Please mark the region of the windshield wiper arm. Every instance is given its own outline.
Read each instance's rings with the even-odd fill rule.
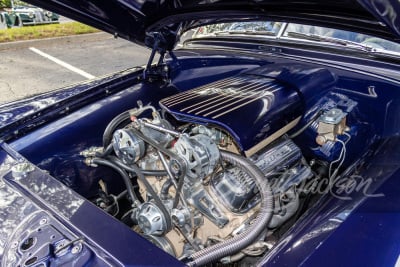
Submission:
[[[260,31],[238,30],[233,30],[229,31],[225,31],[215,32],[215,35],[232,35],[238,34],[249,35],[262,35],[275,36],[276,34],[275,32],[269,31]]]
[[[308,34],[296,32],[287,32],[287,36],[290,37],[309,40],[319,42],[327,42],[345,46],[361,49],[367,52],[374,52],[375,50],[374,48],[368,45],[363,44],[355,42],[342,39],[324,36],[319,35],[315,34]]]

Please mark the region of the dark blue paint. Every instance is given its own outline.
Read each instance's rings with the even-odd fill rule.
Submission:
[[[240,57],[233,59],[231,57],[223,56],[215,56],[205,57],[201,60],[197,59],[202,56],[199,52],[193,51],[186,51],[182,50],[175,53],[180,57],[178,61],[170,60],[169,64],[170,70],[170,75],[174,82],[174,85],[182,91],[185,91],[209,83],[213,81],[222,79],[226,77],[232,76],[250,69],[258,67],[267,63],[265,60],[258,60],[255,58],[250,58]],[[192,77],[189,79],[186,77]]]
[[[119,181],[116,183],[112,181],[115,174],[109,171],[105,173],[102,168],[98,169],[90,168],[83,164],[83,158],[79,156],[79,153],[89,146],[101,146],[101,140],[103,132],[107,124],[118,114],[136,106],[136,101],[140,99],[145,104],[151,104],[156,105],[158,100],[169,95],[178,92],[173,86],[161,86],[158,84],[139,84],[131,87],[104,99],[98,101],[69,114],[58,120],[48,124],[40,129],[12,143],[12,147],[26,156],[35,164],[42,168],[47,170],[58,179],[81,194],[88,196],[97,193],[97,184],[96,180],[102,179],[110,182],[112,191],[114,185],[118,189]]]
[[[385,23],[389,28],[399,36],[400,34],[400,2],[393,0],[379,0],[381,1],[373,0],[358,0],[359,3],[373,14],[377,18],[381,21]]]
[[[400,177],[400,155],[398,147],[400,143],[399,137],[393,137],[379,142],[378,148],[372,153],[359,162],[357,174],[365,178],[370,178],[374,180],[368,191],[369,194],[384,194],[384,196],[367,198],[361,194],[351,194],[352,200],[339,200],[335,198],[323,197],[313,209],[308,212],[308,216],[297,222],[285,235],[279,246],[274,248],[271,252],[262,262],[267,266],[394,266],[400,254],[400,247],[399,243],[400,233],[398,226],[400,222],[400,196],[398,192],[398,181]]]
[[[137,0],[123,1],[117,1],[63,0],[55,1],[29,0],[30,3],[93,26],[110,33],[143,45],[146,37],[146,32],[153,31],[164,31],[168,28],[175,32],[180,26],[183,30],[203,24],[210,23],[225,22],[230,19],[236,21],[266,18],[278,21],[288,21],[307,24],[312,24],[364,33],[394,40],[399,37],[389,29],[380,23],[382,14],[375,17],[356,1],[336,0],[316,1],[318,0],[294,1],[217,1],[187,0],[183,2],[169,1],[141,1]],[[176,38],[171,38],[170,42],[165,47],[173,47]],[[398,12],[398,5],[393,1],[384,1],[392,4]],[[366,6],[373,1],[359,0]],[[394,18],[387,15],[383,20],[387,21]],[[379,12],[374,11],[374,16]]]
[[[275,64],[270,64],[266,66],[249,71],[248,73],[268,77],[273,78],[286,85],[293,87],[298,93],[304,107],[307,110],[315,104],[322,97],[333,88],[337,81],[336,75],[332,72],[325,68],[312,66],[306,64],[296,63],[289,64],[276,62]]]
[[[347,113],[346,123],[350,129],[348,132],[351,136],[351,139],[344,135],[337,137],[342,141],[347,142],[347,151],[344,166],[347,166],[351,162],[376,140],[377,133],[367,115],[369,111],[363,109],[366,107],[358,105],[358,103],[354,99],[344,95],[342,91],[333,90],[320,99],[308,112],[304,118],[305,122],[309,121],[314,114],[321,110],[325,111],[336,107]],[[315,140],[318,134],[317,135],[318,122],[316,121],[300,136],[295,139],[305,155],[309,157],[313,157],[330,162],[338,158],[342,149],[342,145],[339,143],[328,142],[322,146],[317,145]]]
[[[7,201],[9,205],[0,207],[1,219],[1,231],[5,230],[7,234],[2,236],[4,240],[0,244],[5,250],[0,256],[13,256],[17,262],[24,263],[32,257],[37,257],[37,263],[43,262],[55,266],[83,266],[87,264],[91,266],[158,266],[162,265],[173,266],[181,266],[181,263],[137,234],[129,228],[102,211],[54,178],[37,168],[21,177],[9,171],[4,171],[4,164],[14,165],[18,162],[12,158],[19,155],[3,143],[0,153],[0,158],[8,158],[0,164],[2,170],[0,176],[2,184],[0,188],[2,195],[2,201]],[[82,243],[82,251],[76,254],[72,254],[70,246],[65,254],[54,254],[57,249],[57,245],[63,240],[70,242],[79,239],[83,240],[75,243]],[[36,244],[26,252],[20,249],[21,244],[29,237],[36,238]],[[4,150],[5,147],[11,155],[7,156]],[[8,262],[14,266],[19,265],[13,261]],[[15,220],[19,215],[21,219]]]
[[[142,99],[144,103],[157,104],[158,100],[173,94],[232,75],[252,66],[266,65],[272,69],[280,65],[294,66],[301,63],[304,69],[318,69],[333,74],[336,78],[331,91],[322,98],[322,102],[331,98],[335,101],[341,94],[358,103],[350,113],[348,124],[354,128],[348,164],[350,169],[349,173],[356,172],[364,177],[373,179],[372,192],[384,193],[386,197],[365,199],[362,195],[353,195],[351,201],[339,200],[328,195],[324,196],[319,203],[297,222],[265,259],[269,266],[290,266],[341,265],[354,266],[359,262],[364,265],[393,265],[399,254],[398,244],[398,204],[400,200],[397,192],[400,160],[398,154],[399,138],[394,136],[400,133],[398,115],[400,93],[398,80],[395,76],[399,68],[393,63],[377,62],[367,59],[338,56],[325,52],[311,52],[307,50],[285,49],[284,53],[272,54],[253,53],[254,44],[242,47],[240,51],[223,51],[202,50],[201,57],[182,58],[182,64],[173,66],[171,85],[142,83],[137,80],[138,73],[119,78],[103,85],[99,80],[92,92],[96,98],[91,101],[90,94],[85,96],[85,90],[92,87],[78,86],[71,99],[61,96],[62,101],[49,106],[47,112],[34,113],[25,118],[27,108],[16,103],[7,107],[11,119],[6,124],[7,136],[12,136],[11,148],[3,146],[3,150],[20,159],[11,149],[17,150],[31,161],[50,172],[58,179],[86,197],[91,196],[96,180],[109,174],[83,166],[76,154],[92,145],[100,145],[102,132],[107,123],[117,114],[136,105],[136,100]],[[65,232],[77,236],[84,235],[94,242],[85,243],[94,255],[108,261],[120,260],[125,264],[175,265],[180,264],[126,227],[98,209],[51,177],[37,169],[27,180],[15,181],[9,175],[7,189],[10,195],[25,203],[32,203],[31,208],[21,205],[14,210],[25,212],[38,209],[45,209],[66,228]],[[61,187],[67,190],[58,196],[34,190],[30,183]],[[65,211],[66,203],[61,198],[65,194],[83,200],[82,204],[73,213]],[[296,139],[297,144],[307,147],[314,143],[315,133],[308,131]],[[0,156],[1,165],[0,172],[2,177],[8,173],[6,164],[15,164],[14,160],[1,151]],[[300,128],[322,103],[311,101],[299,126]],[[286,80],[297,86],[299,91],[314,80]],[[105,90],[117,81],[121,82],[114,93],[102,99]],[[74,103],[79,102],[66,114],[59,112],[65,109],[64,103]],[[22,215],[17,212],[3,218],[20,219]],[[247,62],[243,68],[235,64],[239,57]],[[316,95],[325,91],[315,82]],[[25,131],[17,139],[13,133],[17,129]],[[120,183],[111,172],[108,177],[116,184]],[[211,75],[201,69],[202,62],[206,64]],[[215,54],[224,56],[225,68]],[[307,98],[313,96],[314,91],[307,89]],[[319,60],[304,58],[307,56],[319,56]],[[30,127],[31,117],[35,120],[35,127]],[[349,64],[352,62],[362,63],[362,67]],[[236,130],[240,133],[247,130],[243,127]],[[351,248],[345,246],[353,238]],[[317,156],[309,151],[308,158]],[[289,59],[288,52],[295,54]],[[386,67],[392,72],[383,72]],[[354,229],[359,230],[360,234],[356,234]],[[53,93],[46,95],[51,99]],[[41,101],[47,101],[44,96]],[[180,58],[177,51],[178,63]]]
[[[79,108],[100,98],[110,95],[137,83],[143,69],[139,68],[135,68],[111,75],[75,85],[68,86],[54,92],[50,92],[9,103],[1,106],[0,111],[0,126],[2,129],[0,136],[1,140],[9,141],[14,138],[21,136],[43,124],[66,115]]]
[[[145,239],[128,227],[119,222],[90,203],[86,202],[81,207],[74,215],[71,219],[71,223],[82,231],[87,235],[100,247],[107,251],[113,258],[117,258],[122,264],[122,266],[183,266],[183,264]]]
[[[381,77],[377,80],[384,78],[395,80],[400,80],[397,74],[399,59],[392,57],[388,57],[371,54],[361,50],[357,50],[334,46],[318,43],[304,43],[296,40],[284,39],[280,39],[278,43],[275,38],[245,38],[238,36],[228,38],[224,37],[201,38],[186,42],[184,49],[174,51],[176,56],[192,54],[194,60],[196,56],[221,57],[233,57],[237,60],[242,58],[251,59],[255,61],[260,61],[264,60],[270,63],[275,63],[286,62],[285,58],[304,63],[307,62],[319,65],[325,67],[328,65],[340,69],[351,70],[367,74],[376,73]],[[389,69],[395,72],[388,72]],[[357,76],[355,72],[351,74]]]
[[[172,113],[177,120],[189,122],[194,122],[219,126],[227,130],[236,139],[236,143],[243,152],[250,149],[294,120],[303,116],[306,107],[310,106],[330,89],[336,83],[336,77],[326,69],[314,68],[299,64],[286,65],[280,64],[271,64],[242,73],[232,78],[243,80],[230,84],[229,80],[216,86],[210,85],[210,93],[207,87],[200,91],[193,91],[194,96],[186,100],[185,94],[174,96],[175,101],[181,101],[178,103],[171,101],[167,98],[161,101],[162,107]],[[206,109],[203,113],[200,107],[195,105],[200,102]],[[236,96],[243,93],[244,100],[240,102]],[[225,99],[220,103],[214,99],[218,98]],[[216,105],[207,105],[212,101],[216,101]],[[225,114],[217,118],[212,117],[224,113]],[[318,93],[313,92],[318,85]],[[193,113],[191,106],[195,106]]]
[[[109,183],[111,192],[119,192],[122,184],[120,180],[114,181],[115,173],[106,168],[91,168],[84,165],[78,153],[91,146],[102,146],[101,137],[106,126],[117,114],[137,106],[136,101],[141,99],[144,104],[151,104],[157,106],[159,100],[170,95],[177,93],[179,89],[172,85],[144,83],[133,85],[124,90],[119,90],[108,97],[76,110],[71,107],[67,114],[63,114],[63,117],[57,120],[41,110],[37,111],[43,114],[38,121],[47,125],[11,143],[12,147],[28,158],[40,167],[47,170],[56,178],[83,195],[90,197],[98,192],[97,182],[100,178]],[[19,113],[26,108],[15,105],[6,110],[14,114],[20,114],[13,117],[17,118],[11,125],[17,124],[19,129],[33,130],[23,122],[29,120],[23,117],[26,113]],[[93,88],[82,87],[73,92],[73,99],[64,99],[64,95],[60,96],[62,101],[80,101],[85,95],[87,91]],[[212,82],[214,78],[228,76],[233,67],[228,67],[229,71],[221,67],[218,72],[214,70],[215,77],[208,77],[207,82]],[[57,111],[66,108],[61,103],[47,106],[50,114],[56,114],[58,119],[61,115]],[[99,81],[94,89],[96,96],[111,87],[106,78],[104,86],[99,86]],[[124,86],[137,83],[137,77],[142,72],[134,72],[132,78],[129,73],[127,79],[131,81]],[[193,75],[197,75],[197,71],[193,71]],[[7,125],[6,129],[14,129]],[[124,81],[125,77],[118,79]],[[31,116],[38,117],[35,113]],[[236,66],[238,70],[242,68]]]

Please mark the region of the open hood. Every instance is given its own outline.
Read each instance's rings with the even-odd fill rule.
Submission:
[[[30,3],[93,26],[97,28],[142,45],[145,44],[146,32],[166,30],[170,33],[181,32],[190,28],[208,23],[213,23],[226,21],[239,20],[263,19],[277,21],[294,22],[343,29],[381,37],[393,41],[400,42],[400,2],[396,0],[306,0],[302,1],[290,0],[255,0],[251,1],[195,0],[109,0],[105,1],[95,0],[28,0]],[[166,43],[166,49],[173,48],[177,38],[173,37],[168,39]]]

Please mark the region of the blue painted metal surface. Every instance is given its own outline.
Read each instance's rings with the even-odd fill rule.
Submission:
[[[25,261],[26,257],[22,252],[16,253],[6,246],[12,245],[10,233],[16,232],[14,222],[22,220],[24,215],[34,213],[40,217],[31,217],[29,223],[20,226],[21,232],[28,229],[36,231],[44,208],[50,219],[49,223],[63,236],[70,240],[84,235],[86,252],[97,257],[92,258],[94,266],[104,266],[100,261],[119,261],[126,265],[144,264],[155,265],[175,265],[179,263],[156,248],[127,228],[92,205],[68,188],[73,189],[88,198],[95,193],[93,186],[98,179],[106,177],[117,187],[123,183],[114,179],[115,174],[86,168],[76,155],[82,150],[93,145],[100,145],[102,132],[107,123],[117,114],[135,106],[136,100],[142,99],[144,104],[156,104],[162,98],[205,84],[234,75],[250,67],[265,65],[272,71],[279,66],[300,66],[299,70],[321,69],[322,80],[295,79],[293,75],[273,76],[274,81],[280,77],[287,87],[307,92],[307,99],[317,97],[307,105],[299,128],[304,124],[317,109],[331,100],[336,103],[345,96],[358,104],[350,113],[348,125],[354,127],[348,158],[349,175],[355,173],[373,180],[370,193],[384,193],[384,198],[365,198],[361,195],[352,195],[352,200],[341,200],[330,195],[323,196],[316,206],[305,214],[263,261],[270,266],[319,265],[372,266],[392,266],[398,256],[399,195],[396,190],[398,184],[400,159],[398,154],[400,126],[398,122],[400,91],[395,64],[362,59],[346,58],[327,53],[296,50],[287,48],[281,53],[253,54],[254,43],[241,48],[241,53],[229,51],[194,50],[198,55],[180,58],[177,51],[178,61],[172,63],[172,82],[168,85],[144,83],[137,81],[138,72],[122,76],[103,85],[100,80],[96,87],[84,86],[72,88],[72,98],[68,98],[60,92],[50,93],[45,97],[37,97],[49,108],[35,110],[25,101],[8,105],[4,125],[9,137],[11,148],[3,144],[2,148],[13,156],[8,156],[4,151],[0,152],[0,170],[4,185],[0,185],[0,190],[10,201],[11,209],[0,206],[0,212],[5,215],[1,225],[2,237],[0,246]],[[66,186],[37,169],[31,175],[17,181],[9,171],[9,167],[15,164],[16,160],[24,160],[11,150],[15,149],[41,168],[47,170]],[[316,155],[310,148],[315,139],[315,133],[311,128],[295,141],[306,152],[308,159]],[[319,85],[327,78],[324,73],[333,73],[335,78],[332,92],[327,92]],[[41,190],[42,185],[63,193],[54,195],[45,190]],[[81,97],[92,87],[94,99]],[[110,95],[102,99],[107,88],[118,88]],[[235,64],[239,57],[247,63],[244,67]],[[51,237],[54,228],[45,228],[44,232]],[[307,85],[313,82],[317,92],[307,89]],[[37,250],[41,258],[50,259],[47,254]],[[224,62],[215,57],[216,53],[225,56]],[[242,133],[247,129],[242,125],[236,131]],[[319,61],[305,57],[319,55]],[[59,93],[60,101],[50,102]],[[362,67],[351,65],[351,62],[362,63]],[[78,204],[70,207],[71,200],[77,200]],[[60,112],[68,107],[72,108],[66,113]],[[26,236],[18,235],[19,240],[25,240]],[[33,118],[35,126],[29,127]],[[351,242],[351,248],[346,247],[347,242]],[[119,81],[119,86],[113,87],[114,83]],[[205,63],[206,71],[200,67]],[[320,93],[323,97],[317,102]],[[186,79],[181,76],[184,71]]]
[[[383,37],[394,40],[399,37],[389,29],[380,23],[380,17],[375,17],[356,1],[338,0],[331,0],[319,1],[315,0],[301,1],[214,1],[188,0],[180,2],[174,1],[142,1],[137,0],[123,1],[107,1],[103,2],[83,0],[75,1],[62,0],[56,1],[29,0],[30,3],[93,26],[110,33],[140,44],[145,44],[146,32],[164,30],[169,27],[174,32],[180,27],[184,30],[207,23],[225,22],[230,19],[235,21],[265,18],[278,21],[289,21],[307,24],[322,25],[328,27],[345,29]],[[173,47],[175,38],[166,46]],[[368,2],[359,0],[362,3]]]
[[[73,85],[57,90],[2,105],[0,108],[0,126],[2,130],[0,134],[0,139],[7,141],[22,135],[50,121],[66,115],[83,106],[105,96],[110,95],[137,83],[143,70],[142,68],[134,68],[128,70],[116,73],[106,77],[102,77],[94,80]]]
[[[338,195],[350,199],[339,199],[330,193],[321,198],[317,205],[309,211],[282,237],[283,241],[276,247],[261,261],[264,266],[394,266],[400,254],[400,245],[398,241],[400,237],[398,226],[400,222],[400,208],[398,204],[400,200],[398,192],[398,181],[400,177],[400,155],[399,150],[400,140],[398,136],[377,142],[377,147],[358,161],[352,172],[347,173],[342,177],[361,177],[372,180],[370,188],[363,187],[349,195],[343,194]],[[366,193],[376,197],[366,197],[363,190],[367,188]],[[333,188],[332,192],[337,193],[337,188]]]
[[[243,151],[247,151],[257,144],[293,121],[302,117],[307,108],[336,83],[336,77],[326,69],[318,68],[313,69],[301,64],[284,65],[273,64],[258,68],[230,78],[222,80],[175,95],[162,100],[160,105],[174,116],[179,121],[194,122],[219,126],[227,130],[235,139],[237,145]],[[319,89],[318,93],[314,93],[317,85]]]
[[[83,163],[79,153],[87,147],[96,146],[101,146],[101,140],[104,129],[114,116],[136,106],[136,101],[140,99],[145,104],[156,104],[158,100],[169,95],[177,92],[176,88],[172,86],[162,86],[159,84],[137,84],[115,94],[86,106],[44,126],[38,130],[11,143],[12,147],[28,158],[35,164],[42,168],[47,170],[55,177],[78,192],[86,196],[97,194],[97,180],[102,179],[109,181],[112,191],[119,191],[119,181],[112,182],[114,174],[101,168],[97,169],[89,168]]]
[[[399,36],[400,36],[400,2],[393,0],[358,0],[359,3],[373,14],[377,18],[382,22],[386,24],[389,28]]]
[[[2,200],[0,207],[0,231],[1,235],[0,250],[0,257],[4,266],[36,266],[41,263],[47,266],[156,266],[162,265],[175,266],[182,266],[180,262],[154,245],[77,194],[57,180],[32,165],[30,170],[20,173],[14,168],[19,164],[28,162],[4,143],[2,142],[0,152],[0,193]]]
[[[194,56],[200,52],[195,50],[188,59],[187,52],[176,52],[179,59],[171,68],[171,73],[176,73],[171,77],[177,79],[178,88],[158,89],[158,85],[143,86],[139,84],[106,99],[102,100],[75,112],[71,107],[69,115],[58,121],[44,119],[37,113],[31,114],[43,123],[54,122],[13,142],[12,146],[42,168],[50,170],[51,174],[80,193],[89,196],[95,193],[93,182],[103,176],[101,171],[97,174],[83,166],[77,154],[86,147],[94,145],[100,145],[102,132],[107,123],[117,114],[127,109],[134,107],[137,100],[142,99],[145,104],[149,103],[156,104],[158,100],[171,94],[190,89],[199,84],[200,80],[205,84],[235,74],[244,69],[240,65],[245,60],[247,67],[272,64],[280,64],[290,66],[297,64],[301,59],[292,60],[281,54],[268,54],[262,57],[258,54],[254,58],[244,52],[240,61],[237,52],[201,50],[202,58]],[[379,136],[390,136],[400,132],[397,121],[393,116],[398,113],[399,94],[393,78],[379,79],[374,76],[368,76],[366,70],[361,73],[351,72],[343,67],[333,63],[324,68],[337,75],[337,80],[334,90],[338,93],[342,93],[359,103],[354,113],[349,117],[349,125],[363,125],[356,131],[350,144],[354,152],[350,152],[349,159],[362,152],[366,143],[370,144]],[[7,112],[12,113],[15,118],[19,117],[18,128],[29,131],[31,122],[29,118],[23,118],[25,107],[15,103],[13,108],[8,108]],[[312,151],[307,153],[310,147],[315,147],[315,132],[306,132],[299,144],[309,156],[313,156]],[[299,123],[299,128],[313,115],[318,107],[318,103],[315,107],[311,107],[305,111],[304,119]],[[308,61],[301,64],[306,68],[312,69],[323,67],[318,61]],[[380,63],[380,69],[373,69],[367,65],[370,61],[359,60],[365,70],[372,69],[378,75],[384,64]],[[60,103],[48,109],[65,110],[65,106]],[[196,80],[193,84],[183,81],[180,71],[186,74],[186,81]],[[133,83],[137,82],[138,71],[134,75]],[[98,90],[103,93],[106,87],[99,86]],[[15,128],[9,127],[9,133],[15,133]],[[116,191],[120,189],[119,183],[114,183]],[[237,130],[239,133],[247,129],[243,127]],[[74,99],[80,99],[81,95],[75,95]],[[333,60],[335,56],[329,55],[329,59]],[[211,77],[206,77],[208,72],[212,73]],[[336,151],[331,157],[338,156]],[[64,114],[57,113],[57,118]],[[84,92],[87,88],[79,88]],[[229,57],[233,52],[235,57]],[[216,57],[216,53],[223,56]],[[206,69],[201,68],[202,63]],[[319,88],[319,83],[314,85]],[[43,97],[43,102],[48,101]],[[307,55],[313,55],[309,51]],[[235,64],[238,60],[239,66]],[[201,75],[202,79],[197,78]]]
[[[175,86],[162,84],[138,83],[137,78],[143,73],[139,71],[128,75],[129,83],[123,84],[130,87],[118,90],[102,100],[90,99],[93,103],[89,104],[85,102],[86,106],[76,105],[70,105],[71,101],[87,100],[86,95],[87,90],[92,90],[91,87],[84,86],[76,88],[71,99],[64,99],[65,95],[61,95],[61,100],[45,107],[48,113],[40,109],[35,112],[30,110],[31,104],[28,100],[25,107],[16,102],[7,107],[7,113],[14,114],[4,129],[12,134],[19,128],[18,132],[22,137],[11,142],[11,146],[41,168],[48,170],[50,174],[79,193],[87,197],[97,194],[97,180],[102,179],[109,184],[111,192],[117,192],[121,190],[122,183],[113,179],[115,173],[106,168],[89,168],[83,163],[79,153],[86,148],[92,146],[101,146],[101,140],[103,132],[108,123],[118,114],[136,106],[137,100],[141,100],[144,104],[151,104],[157,106],[160,99],[179,92]],[[204,78],[202,82],[210,82],[219,77],[224,77],[243,70],[243,65],[233,65],[226,68],[222,67],[217,71],[212,68],[214,76]],[[104,91],[112,87],[106,78],[105,85],[96,87],[92,91],[94,95],[104,95]],[[35,117],[42,127],[35,131],[29,116]],[[67,102],[69,112],[65,112],[66,107],[63,101]],[[47,98],[43,95],[42,102],[48,102]],[[194,70],[191,74],[196,76],[198,72]],[[117,80],[125,81],[124,77]],[[29,113],[24,113],[27,108]],[[28,130],[33,132],[27,134]],[[49,96],[51,100],[54,96]],[[197,69],[202,72],[205,70]]]

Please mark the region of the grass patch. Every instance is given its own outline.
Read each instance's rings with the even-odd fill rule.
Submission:
[[[39,39],[54,37],[67,36],[71,35],[91,33],[98,32],[99,30],[81,23],[77,22],[70,22],[66,23],[58,24],[53,24],[30,26],[24,26],[19,28],[15,28],[5,29],[0,30],[0,43],[4,42],[8,42],[24,40]]]

